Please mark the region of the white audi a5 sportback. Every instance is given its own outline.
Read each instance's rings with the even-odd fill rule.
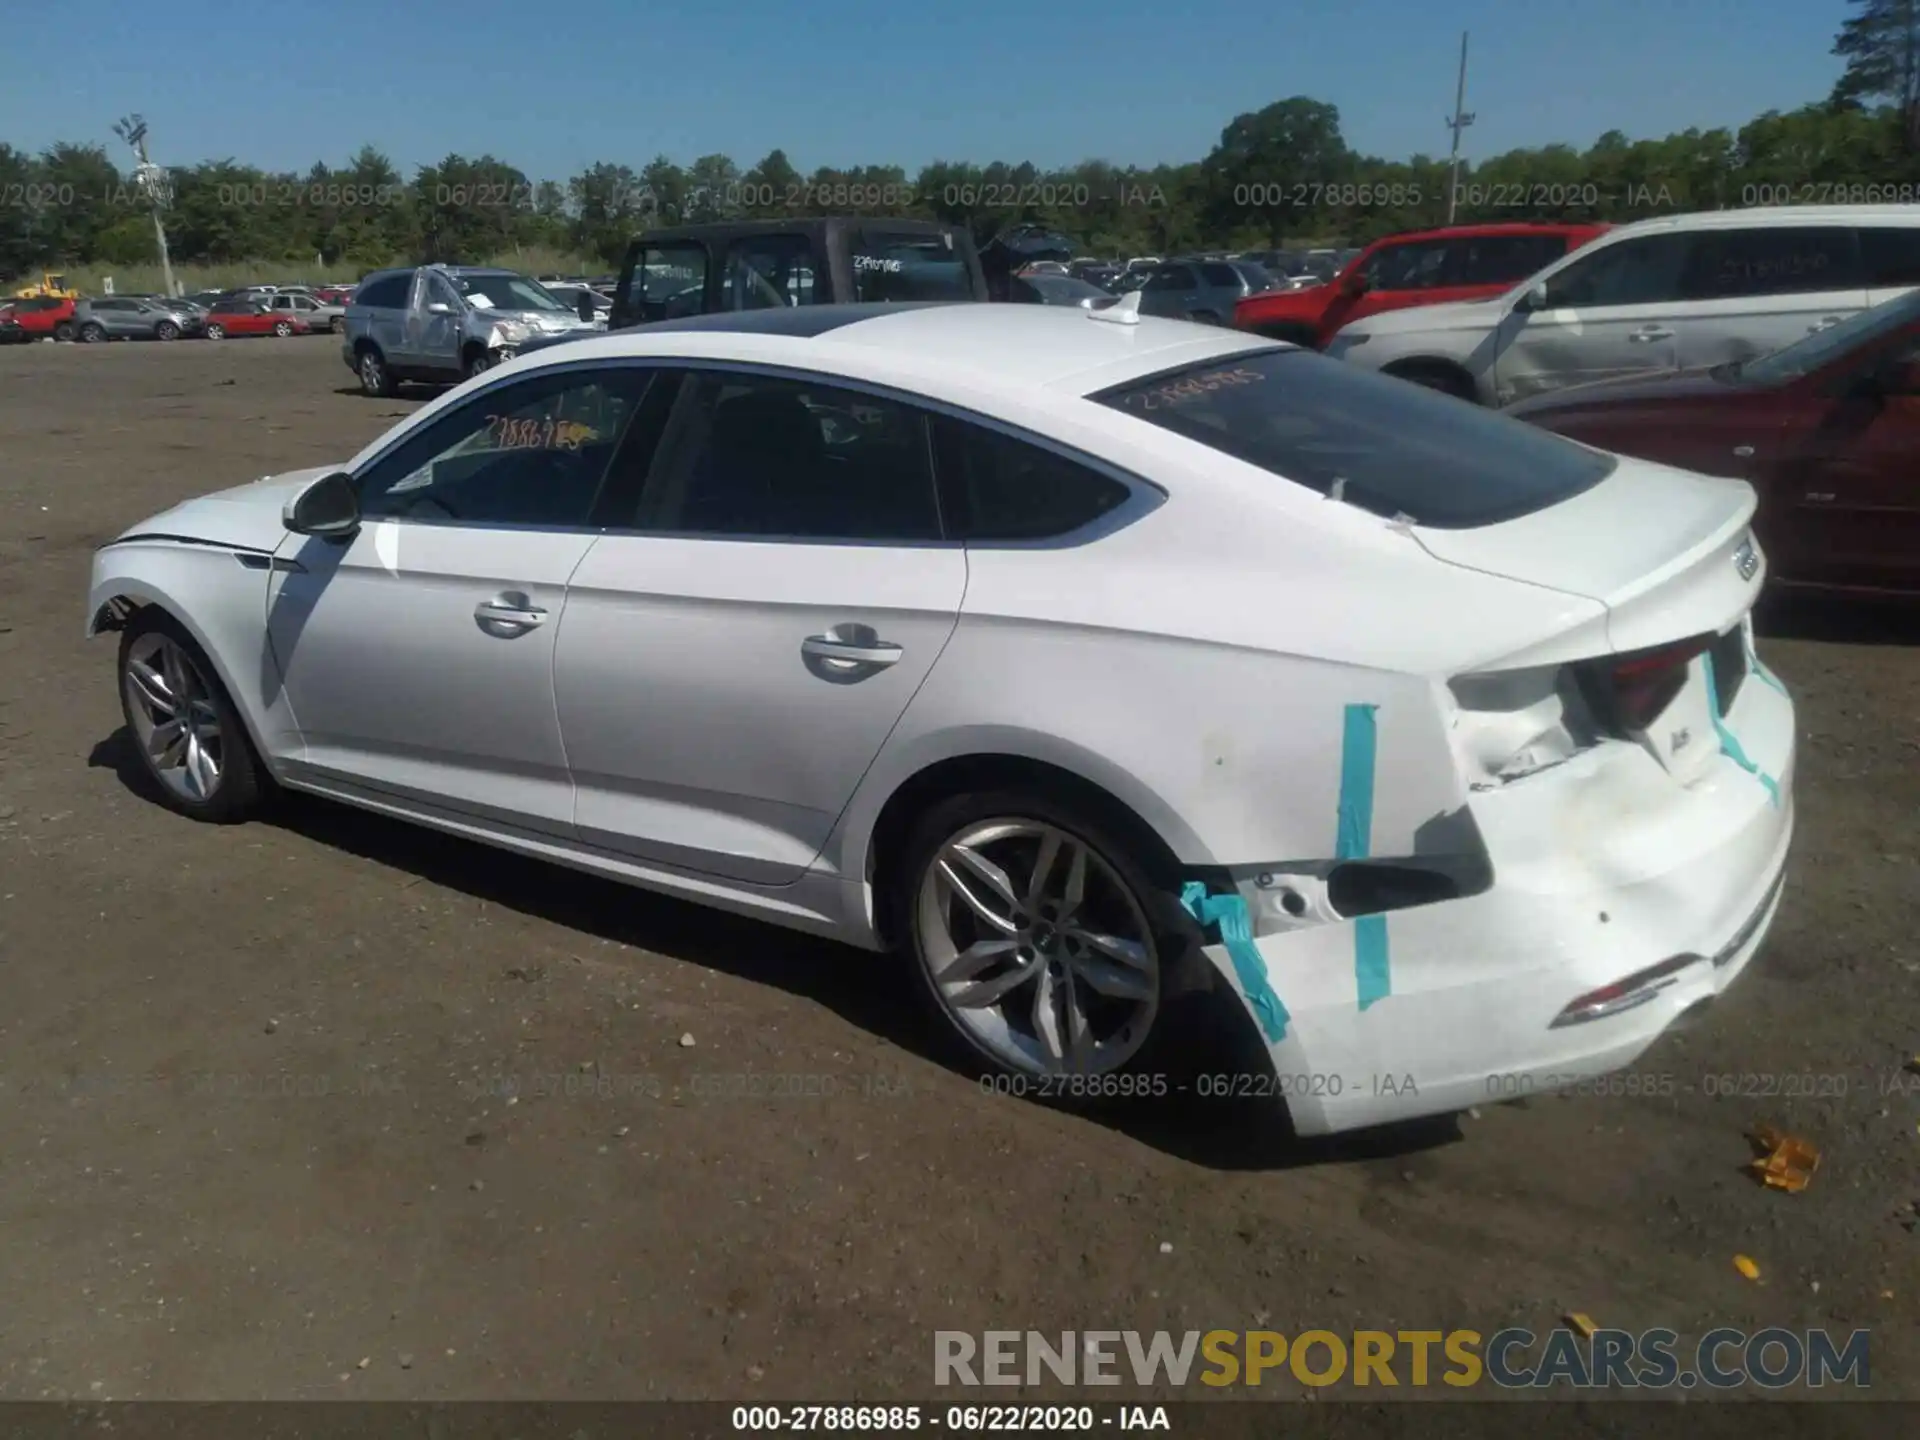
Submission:
[[[1749,486],[1607,455],[1415,386],[1228,330],[1140,318],[1131,300],[1104,311],[997,305],[827,306],[718,315],[577,341],[523,357],[439,397],[355,457],[192,500],[130,529],[95,556],[87,629],[116,631],[126,722],[169,805],[201,820],[242,819],[272,782],[904,957],[962,1057],[1009,1077],[1076,1076],[1087,1093],[1138,1093],[1152,1082],[1168,997],[1208,984],[1228,987],[1263,1036],[1298,1130],[1322,1133],[1561,1085],[1632,1062],[1674,1018],[1717,995],[1754,955],[1776,911],[1793,822],[1794,710],[1754,651],[1748,612],[1764,581]]]

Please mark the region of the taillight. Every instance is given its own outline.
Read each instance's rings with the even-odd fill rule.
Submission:
[[[1703,634],[1679,642],[1590,662],[1589,676],[1592,687],[1600,692],[1593,697],[1600,712],[1620,731],[1630,733],[1646,730],[1683,690],[1691,662],[1708,649],[1715,637]]]

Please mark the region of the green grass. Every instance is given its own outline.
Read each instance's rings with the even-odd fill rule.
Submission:
[[[255,284],[354,282],[371,267],[363,264],[326,264],[308,260],[258,260],[216,265],[176,265],[173,272],[183,294]],[[119,266],[97,264],[65,268],[68,285],[89,295],[105,294],[105,280],[111,276],[116,293],[161,293],[165,288],[163,272],[158,265]],[[605,267],[597,258],[576,256],[545,248],[533,247],[489,257],[478,263],[517,270],[530,275],[548,273],[603,274]],[[16,289],[38,281],[38,273],[21,277],[7,289]],[[392,264],[407,263],[396,258]]]

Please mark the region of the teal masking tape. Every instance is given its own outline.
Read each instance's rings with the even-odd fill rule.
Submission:
[[[1377,757],[1376,705],[1351,703],[1345,707],[1335,858],[1342,861],[1369,858]],[[1361,916],[1354,921],[1356,986],[1361,1011],[1391,993],[1390,958],[1385,914]]]
[[[1776,675],[1759,659],[1752,636],[1751,619],[1743,625],[1743,644],[1748,664],[1749,670],[1762,681],[1783,695],[1787,694],[1786,688]]]
[[[1723,752],[1738,766],[1756,777],[1768,793],[1772,804],[1777,808],[1781,802],[1779,787],[1774,778],[1762,771],[1746,754],[1740,743],[1723,721],[1712,656],[1708,653],[1702,656],[1711,718]]]
[[[1202,882],[1188,882],[1182,889],[1181,904],[1201,926],[1217,926],[1242,989],[1269,1043],[1276,1043],[1284,1037],[1290,1014],[1271,987],[1265,963],[1254,943],[1251,918],[1244,900],[1237,894],[1211,895]]]

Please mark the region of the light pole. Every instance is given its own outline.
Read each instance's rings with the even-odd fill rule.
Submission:
[[[171,185],[164,169],[151,163],[146,147],[147,125],[142,116],[134,114],[117,121],[113,127],[115,133],[135,151],[139,162],[135,170],[136,182],[149,198],[166,292],[170,298],[177,290],[171,266],[162,213],[170,198]]]
[[[1457,83],[1455,112],[1446,123],[1452,134],[1449,174],[1449,187],[1447,211],[1447,224],[1454,224],[1457,204],[1459,157],[1462,130],[1474,122],[1475,116],[1464,109],[1468,43],[1468,32],[1463,31]]]

